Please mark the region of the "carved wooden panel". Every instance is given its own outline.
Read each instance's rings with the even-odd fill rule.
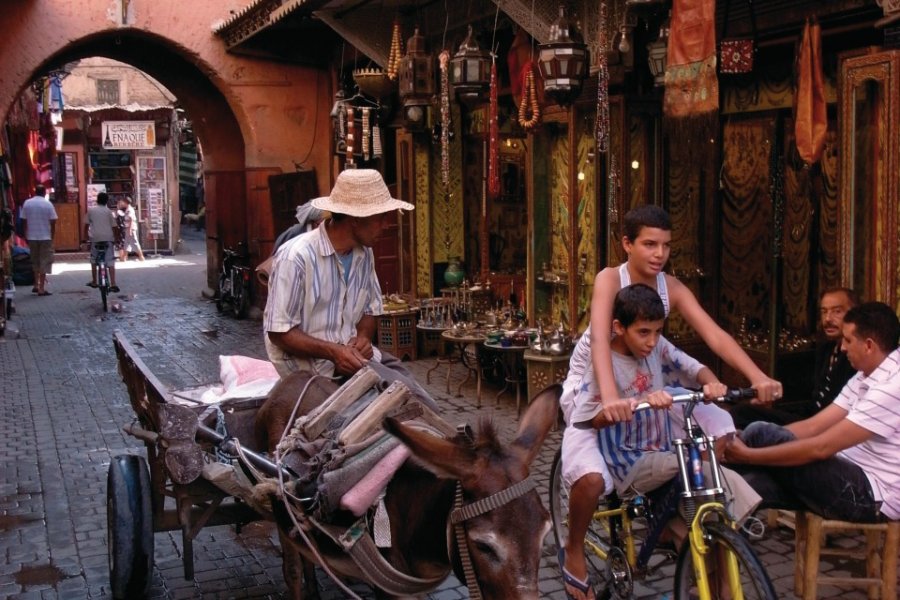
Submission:
[[[825,289],[840,285],[840,267],[838,258],[839,162],[839,138],[835,125],[829,125],[829,130],[826,135],[826,144],[824,153],[820,161],[821,189],[818,195],[819,204],[818,215],[818,244],[819,248],[818,263],[818,294]]]
[[[767,322],[769,292],[771,280],[772,204],[769,187],[771,151],[775,133],[775,119],[771,117],[728,120],[723,129],[722,203],[719,314],[727,330],[735,331],[744,317],[761,325]]]

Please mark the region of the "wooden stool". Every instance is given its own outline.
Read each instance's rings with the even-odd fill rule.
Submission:
[[[795,546],[796,555],[794,580],[795,594],[804,600],[815,600],[818,584],[827,584],[868,588],[868,599],[894,600],[897,596],[897,584],[898,546],[900,546],[900,521],[872,524],[828,520],[810,512],[796,511]],[[824,555],[864,559],[866,563],[866,577],[859,578],[819,576],[819,558]],[[865,551],[829,548],[821,548],[826,534],[835,531],[846,531],[852,533],[865,533],[866,546]],[[884,543],[880,542],[884,533]]]

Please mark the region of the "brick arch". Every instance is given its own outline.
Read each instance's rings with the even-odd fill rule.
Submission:
[[[175,46],[172,42],[154,34],[133,30],[103,32],[69,44],[60,52],[48,58],[34,71],[36,76],[72,61],[95,56],[113,59],[130,65],[152,76],[174,94],[193,121],[193,128],[204,149],[205,166],[211,170],[232,170],[245,168],[245,151],[244,136],[236,114],[223,93],[201,67],[188,60],[186,49]]]
[[[65,0],[33,0],[4,4],[4,35],[0,36],[0,122],[4,121],[14,99],[35,77],[78,57],[103,56],[129,64],[151,75],[173,92],[191,117],[205,152],[206,192],[223,199],[217,210],[208,205],[210,281],[214,279],[221,244],[247,240],[255,263],[266,256],[274,236],[267,179],[270,174],[294,171],[296,161],[316,171],[319,191],[329,189],[332,173],[329,114],[333,92],[331,78],[325,67],[280,63],[227,53],[224,43],[212,31],[214,23],[228,17],[229,2],[186,2],[182,0],[85,0],[75,3]]]

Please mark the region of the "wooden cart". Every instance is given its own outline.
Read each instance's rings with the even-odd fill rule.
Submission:
[[[113,458],[109,469],[107,493],[108,545],[112,591],[115,598],[134,598],[146,596],[150,586],[156,532],[182,530],[184,577],[194,577],[193,540],[204,526],[234,524],[239,528],[244,524],[270,517],[261,509],[248,506],[250,485],[234,467],[215,461],[215,453],[222,450],[235,452],[234,438],[245,442],[241,446],[245,456],[258,468],[269,475],[278,472],[274,465],[254,452],[253,419],[264,398],[226,400],[210,411],[206,405],[190,401],[191,394],[171,391],[153,374],[121,332],[114,333],[114,344],[120,373],[128,391],[137,421],[124,427],[124,431],[144,442],[147,456],[123,455]],[[223,420],[228,434],[227,439],[213,429],[216,420]]]

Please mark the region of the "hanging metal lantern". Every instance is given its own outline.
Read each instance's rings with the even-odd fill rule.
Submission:
[[[436,89],[434,63],[434,56],[427,52],[425,37],[420,34],[417,26],[414,33],[407,43],[407,54],[401,59],[399,67],[399,93],[403,108],[403,115],[406,120],[408,129],[419,129],[425,126],[427,108],[433,101]]]
[[[460,46],[457,52],[450,61],[449,83],[455,91],[459,101],[467,105],[474,105],[484,101],[486,93],[489,89],[491,60],[489,52],[481,50],[475,39],[472,26],[469,24],[467,36]]]
[[[581,35],[568,19],[564,5],[560,5],[558,20],[551,25],[548,43],[539,45],[539,69],[544,82],[544,93],[561,106],[570,105],[578,96],[588,72],[588,51]]]
[[[662,86],[665,82],[665,75],[667,60],[667,51],[669,32],[669,24],[668,20],[661,25],[658,39],[647,44],[648,58],[648,64],[650,71],[654,78],[654,86]]]

